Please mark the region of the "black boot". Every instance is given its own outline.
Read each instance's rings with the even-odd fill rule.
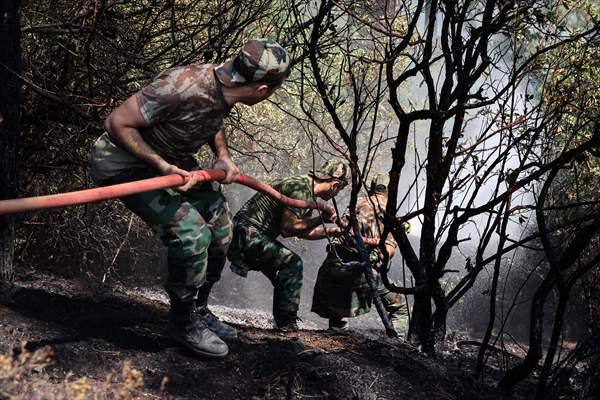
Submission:
[[[348,319],[349,318],[345,317],[334,316],[329,318],[329,330],[336,332],[341,332],[348,331]]]
[[[297,323],[299,319],[296,311],[274,309],[274,316],[275,322],[277,329],[286,332],[294,332],[299,330]]]
[[[210,311],[208,307],[199,306],[198,311],[199,317],[202,318],[207,325],[210,330],[216,334],[219,338],[224,339],[237,339],[237,330],[233,327],[221,321]]]
[[[206,322],[200,316],[197,310],[194,302],[183,303],[172,298],[171,301],[171,309],[169,321],[167,328],[167,333],[171,338],[197,355],[216,358],[221,358],[226,356],[229,350],[227,344],[220,339],[217,335],[210,330]]]
[[[210,291],[213,285],[212,283],[207,281],[200,289],[198,293],[198,297],[196,302],[199,316],[205,321],[209,328],[213,332],[222,339],[237,339],[237,330],[233,327],[219,320],[209,309],[207,305]]]

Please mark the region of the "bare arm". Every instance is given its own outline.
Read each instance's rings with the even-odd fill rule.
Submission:
[[[391,233],[390,233],[387,238],[385,242],[385,248],[387,252],[389,259],[393,258],[395,254],[397,245]],[[380,247],[377,247],[376,249],[379,259],[383,261],[384,259],[384,255]]]
[[[299,218],[291,211],[286,207],[283,212],[281,226],[281,234],[285,237],[291,237],[293,236],[311,240],[317,240],[325,237],[329,235],[334,236],[338,236],[342,233],[339,227],[322,227],[322,217],[318,216],[304,219]]]
[[[225,179],[221,182],[226,184],[233,182],[240,171],[231,159],[225,133],[221,128],[213,137],[209,144],[217,159],[213,166],[214,169],[224,169],[227,175]]]
[[[340,228],[336,226],[330,227],[325,227],[321,225],[311,230],[300,235],[298,237],[309,240],[317,240],[325,238],[329,236],[334,237],[341,236],[342,232]]]
[[[387,240],[385,242],[385,246],[388,253],[390,259],[394,257],[396,250],[396,245],[392,235],[390,233]]]
[[[142,116],[134,94],[130,97],[110,114],[104,122],[104,126],[107,131],[115,142],[136,157],[142,160],[165,175],[172,174],[179,174],[189,179],[186,184],[178,188],[178,190],[185,191],[196,183],[196,178],[187,171],[181,169],[169,163],[165,160],[144,140],[139,131],[140,128],[149,126]]]

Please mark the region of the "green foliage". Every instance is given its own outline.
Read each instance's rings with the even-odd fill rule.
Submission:
[[[548,109],[559,107],[560,118],[553,127],[557,133],[553,144],[547,151],[551,153],[557,153],[565,149],[571,149],[590,139],[600,120],[600,44],[597,37],[588,35],[569,45],[555,50],[547,54],[537,75],[543,83],[541,93],[544,107]],[[551,236],[556,249],[560,253],[565,245],[573,240],[575,234],[589,222],[576,222],[597,212],[600,207],[598,194],[600,190],[600,153],[597,148],[579,156],[558,175],[550,190],[546,214],[549,225],[562,226]],[[571,308],[580,318],[570,318],[569,325],[579,327],[581,343],[590,342],[590,351],[597,354],[599,346],[592,344],[600,331],[600,267],[596,265],[574,289],[571,299]],[[600,14],[600,4],[592,1],[571,1],[563,3],[563,7],[555,15],[556,28],[562,32],[581,32],[584,27],[597,22]],[[584,265],[597,255],[600,248],[600,238],[597,234],[578,256],[578,266]],[[575,358],[588,364],[591,382],[596,380],[598,358],[583,356],[587,352],[575,351]],[[568,7],[571,12],[571,18],[560,18],[560,13]]]
[[[593,131],[596,127],[600,117],[600,82],[598,78],[600,71],[600,44],[596,38],[582,38],[569,46],[561,47],[545,56],[546,67],[543,72],[545,78],[542,92],[544,108],[560,107],[560,118],[554,126],[558,134],[551,151],[560,151],[573,148],[590,139]],[[579,155],[560,177],[552,193],[549,206],[561,206],[597,200],[597,194],[600,189],[600,159],[598,152],[594,151]],[[578,7],[587,12],[588,19],[599,13],[600,5],[586,1],[569,2],[568,6],[574,8]],[[555,217],[560,221],[565,221],[573,218],[578,214],[589,212],[594,208],[584,207],[574,207],[569,210],[555,213]],[[564,29],[572,31],[586,21],[576,20],[564,23]]]

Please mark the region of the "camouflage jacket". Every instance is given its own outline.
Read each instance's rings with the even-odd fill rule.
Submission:
[[[223,120],[228,114],[231,108],[224,100],[219,82],[215,79],[213,64],[192,64],[185,66],[175,67],[162,72],[150,83],[134,95],[143,118],[150,125],[139,129],[144,140],[160,155],[169,162],[189,170],[196,165],[193,157],[202,145],[210,141],[223,126]],[[108,179],[129,169],[148,166],[143,162],[115,144],[106,132],[96,142],[91,153],[92,175],[97,182]]]
[[[360,233],[363,237],[372,238],[380,238],[384,229],[383,220],[386,205],[385,196],[375,195],[361,197],[357,201],[356,215]],[[333,243],[352,253],[356,252],[354,246],[343,237],[333,239]],[[386,239],[386,244],[390,244],[395,247],[398,247],[391,233],[389,233]],[[347,213],[342,218],[347,221],[350,217]],[[368,246],[369,249],[373,249],[373,246]]]
[[[178,164],[188,160],[223,127],[223,120],[228,114],[231,107],[227,105],[222,95],[221,88],[214,75],[214,66],[210,64],[199,65],[193,64],[169,69],[159,74],[150,84],[143,88],[135,95],[142,115],[150,126],[140,130],[147,143],[168,161]]]
[[[268,195],[261,193],[257,193],[251,199],[246,202],[234,217],[234,223],[252,226],[256,228],[262,233],[272,238],[278,237],[281,232],[281,227],[282,217],[285,206],[284,204]],[[302,200],[313,200],[313,182],[311,177],[307,175],[300,175],[273,180],[269,182],[277,191],[291,198]],[[310,209],[304,209],[289,207],[289,210],[293,212],[298,218],[305,218],[310,216],[312,212]]]

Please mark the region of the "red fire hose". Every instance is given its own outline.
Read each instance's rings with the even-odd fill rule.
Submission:
[[[126,196],[147,191],[181,186],[186,182],[186,178],[177,174],[173,174],[126,183],[60,194],[0,201],[0,215],[10,214],[86,203]],[[322,202],[308,201],[293,199],[283,195],[267,184],[245,175],[238,175],[235,181],[239,183],[269,195],[291,207],[319,209],[331,215],[335,212],[332,207]],[[224,170],[203,170],[191,172],[198,177],[198,182],[211,181],[218,181],[224,179],[226,175]]]
[[[186,178],[177,174],[173,174],[126,183],[78,191],[52,195],[6,200],[0,200],[0,215],[18,213],[50,208],[81,204],[131,195],[148,191],[181,186],[186,182]],[[318,209],[331,216],[335,211],[332,207],[322,202],[293,199],[282,194],[269,185],[265,183],[248,176],[240,174],[236,177],[235,182],[249,187],[266,194],[291,207]],[[209,181],[218,181],[224,179],[226,175],[224,170],[203,170],[191,172],[198,177],[198,182]],[[377,245],[380,240],[371,238],[364,238],[366,244]]]

